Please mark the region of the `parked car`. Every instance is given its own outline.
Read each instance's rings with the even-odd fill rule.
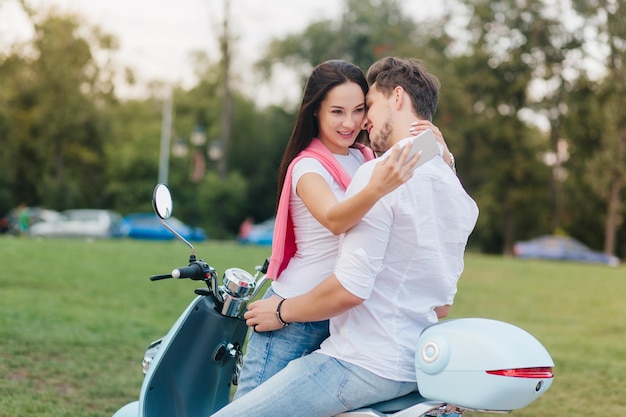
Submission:
[[[53,221],[63,218],[62,214],[58,211],[47,209],[40,207],[17,207],[0,220],[0,232],[5,233],[17,234],[26,233],[31,226],[42,221]]]
[[[94,238],[106,238],[121,237],[125,234],[122,229],[122,217],[119,213],[110,210],[92,209],[73,209],[62,211],[60,217],[50,220],[43,221],[33,224],[29,229],[30,236],[45,237],[71,237]]]
[[[241,243],[258,245],[271,246],[272,244],[273,235],[275,223],[275,217],[272,217],[262,222],[254,225],[253,225],[247,237],[239,239]]]
[[[123,219],[123,227],[127,237],[135,239],[162,240],[170,240],[175,238],[174,234],[162,225],[158,217],[153,213],[135,213],[127,215]],[[197,227],[191,227],[185,224],[180,220],[174,217],[167,218],[167,223],[184,238],[189,241],[203,241],[207,239],[204,229]]]
[[[513,250],[515,256],[522,258],[530,258],[560,260],[599,263],[606,264],[610,266],[617,266],[621,263],[617,257],[600,252],[592,250],[572,237],[552,235],[546,235],[527,241],[516,242]]]

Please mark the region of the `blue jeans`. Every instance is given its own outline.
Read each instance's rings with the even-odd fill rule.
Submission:
[[[213,414],[213,417],[245,416],[250,417],[295,417],[328,417],[374,403],[405,395],[417,389],[416,383],[389,380],[378,376],[358,366],[316,352],[292,361],[280,372],[257,388]]]
[[[322,341],[329,336],[328,320],[319,322],[303,323],[293,322],[288,326],[272,332],[251,333],[248,341],[242,369],[236,393],[233,399],[237,399],[258,386],[281,370],[292,360],[308,354],[318,349]],[[274,293],[270,287],[265,294],[264,298],[271,297]]]

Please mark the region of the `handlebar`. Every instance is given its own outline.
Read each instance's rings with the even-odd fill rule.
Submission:
[[[172,270],[171,274],[155,275],[151,276],[149,280],[153,281],[171,278],[182,279],[187,278],[199,281],[204,281],[209,288],[209,293],[213,295],[218,302],[224,302],[223,294],[224,288],[218,287],[217,280],[217,273],[215,269],[202,260],[196,260],[194,253],[190,257],[190,262],[188,266],[183,266]],[[256,280],[260,273],[266,274],[269,266],[269,258],[267,258],[262,266],[258,266],[255,268],[257,272],[254,277],[250,276],[255,282],[254,289],[250,297],[254,297],[261,288],[268,277],[264,276],[259,280]]]
[[[212,278],[216,274],[214,269],[205,262],[201,260],[197,261],[193,258],[188,266],[179,267],[175,269],[169,274],[154,275],[150,277],[150,281],[154,281],[171,278],[181,279],[188,278],[194,280],[207,280]]]
[[[174,278],[180,279],[185,278],[189,278],[193,280],[201,280],[205,278],[205,274],[203,270],[202,266],[197,263],[193,263],[186,267],[181,267],[177,268],[172,271],[171,276]]]
[[[170,274],[164,274],[162,275],[156,275],[150,276],[150,280],[153,281],[164,279],[172,278],[174,277]]]
[[[255,297],[267,279],[266,275],[259,277],[260,273],[265,275],[269,265],[269,259],[266,259],[264,265],[255,267],[256,272],[254,276],[245,271],[238,268],[232,268],[225,271],[222,285],[218,285],[217,271],[203,260],[198,260],[193,253],[190,257],[188,266],[182,266],[174,269],[170,274],[156,275],[151,276],[149,280],[154,281],[171,278],[182,279],[187,278],[197,281],[203,281],[209,289],[195,289],[195,293],[200,296],[211,296],[215,304],[215,310],[228,317],[237,317],[242,318],[248,302]]]

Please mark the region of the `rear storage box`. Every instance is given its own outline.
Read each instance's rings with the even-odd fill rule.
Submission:
[[[416,356],[416,372],[419,391],[425,398],[440,401],[475,410],[496,411],[508,411],[524,407],[534,401],[549,388],[553,380],[552,373],[553,362],[548,352],[537,339],[525,331],[513,325],[495,320],[476,318],[465,318],[445,321],[425,329],[418,341]]]

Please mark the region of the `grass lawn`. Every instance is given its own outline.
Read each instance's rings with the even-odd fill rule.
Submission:
[[[168,272],[174,267],[186,264],[190,251],[180,242],[146,242],[127,240],[87,241],[81,240],[40,240],[0,236],[0,415],[7,417],[111,416],[122,405],[137,398],[142,379],[140,360],[149,342],[164,335],[191,299],[198,283],[172,280],[150,282],[148,276]],[[485,317],[507,321],[528,330],[546,346],[556,363],[554,384],[545,395],[525,409],[513,412],[512,416],[586,416],[595,414],[615,416],[626,414],[626,401],[623,392],[626,381],[626,303],[622,302],[626,289],[626,269],[571,263],[528,261],[470,254],[466,259],[466,271],[460,282],[458,295],[450,317]],[[269,255],[268,247],[241,246],[227,242],[207,242],[196,246],[196,254],[217,269],[220,277],[225,268],[236,266],[251,271]]]

